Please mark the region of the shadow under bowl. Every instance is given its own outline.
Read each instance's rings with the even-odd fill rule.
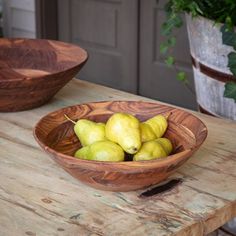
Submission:
[[[95,102],[67,107],[51,113],[42,118],[35,127],[34,132],[35,138],[41,147],[65,170],[79,180],[93,187],[104,190],[117,191],[130,191],[145,188],[158,183],[164,180],[174,172],[197,150],[204,141],[207,135],[207,129],[202,121],[190,113],[183,110],[164,105],[157,103],[138,101],[106,101],[104,102]],[[172,112],[168,119],[168,128],[164,136],[170,139],[175,149],[169,157],[148,161],[129,161],[128,155],[126,161],[122,162],[108,162],[81,160],[73,157],[76,150],[81,147],[80,143],[73,130],[73,124],[65,119],[64,114],[68,115],[72,119],[77,120],[83,118],[98,122],[106,122],[111,115],[118,112],[123,112],[132,114],[137,117],[140,121],[144,121],[158,114],[166,114]]]
[[[78,46],[58,41],[39,39],[17,39],[1,38],[0,41],[0,112],[10,112],[31,109],[43,105],[48,101],[67,83],[76,75],[85,63],[88,57],[87,52]]]

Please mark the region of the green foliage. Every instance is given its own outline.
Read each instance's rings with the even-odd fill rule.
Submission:
[[[167,42],[168,42],[168,46],[172,47],[175,46],[176,42],[176,38],[174,37],[170,37]]]
[[[228,66],[230,69],[230,70],[235,77],[236,75],[236,52],[230,52],[228,55]]]
[[[222,36],[222,40],[223,44],[227,45],[232,47],[232,51],[228,55],[228,67],[236,79],[236,33],[234,31],[236,24],[236,0],[169,0],[165,6],[166,16],[166,21],[163,23],[161,32],[164,37],[165,35],[166,41],[161,44],[160,48],[160,52],[166,56],[166,62],[168,66],[174,65],[175,61],[173,57],[169,55],[172,49],[171,49],[176,43],[176,39],[173,35],[173,30],[182,26],[183,22],[181,16],[182,13],[188,13],[193,17],[202,16],[212,20],[216,23],[222,23],[223,25],[221,28]],[[236,81],[225,84],[225,89],[224,96],[229,98],[233,98],[236,103]],[[184,72],[177,72],[177,79],[186,83],[187,79]]]
[[[169,0],[166,6],[166,10],[168,15],[177,14],[185,12],[189,13],[193,16],[202,16],[212,20],[216,22],[226,23],[227,21],[227,24],[236,25],[236,1],[234,0]]]
[[[174,57],[172,56],[168,56],[165,61],[168,66],[172,66],[174,63]]]
[[[227,82],[225,85],[225,87],[224,96],[230,98],[234,99],[234,102],[236,102],[236,82]]]
[[[178,80],[183,82],[187,83],[187,81],[186,74],[183,72],[178,72],[177,77]]]
[[[181,16],[175,13],[171,13],[168,18],[166,22],[163,23],[161,31],[163,35],[169,36],[172,32],[173,27],[174,28],[178,28],[182,26],[183,22]]]
[[[160,51],[162,54],[166,54],[168,50],[169,47],[167,43],[161,43],[160,46]]]
[[[223,25],[221,28],[222,36],[222,40],[223,44],[230,46],[232,46],[236,51],[236,34],[233,30],[233,29],[230,28],[230,29],[226,26],[228,25]]]
[[[231,27],[227,27],[227,25],[225,23],[221,28],[223,45],[224,44],[233,47],[234,50],[236,50],[236,33],[235,33],[233,28]],[[229,82],[225,84],[225,87],[224,96],[230,98],[234,99],[235,103],[236,101],[236,82]],[[228,54],[228,66],[230,70],[235,77],[236,79],[236,52],[233,51]]]
[[[166,54],[170,47],[174,47],[176,43],[176,38],[172,36],[173,37],[167,38],[169,39],[165,42],[160,44],[160,51],[162,54]]]

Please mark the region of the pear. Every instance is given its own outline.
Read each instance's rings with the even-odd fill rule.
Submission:
[[[165,116],[161,115],[156,115],[158,116],[155,116],[151,118],[144,122],[144,123],[149,125],[152,129],[156,136],[158,138],[162,137],[166,130],[168,125],[167,118]]]
[[[168,156],[171,152],[172,152],[173,148],[172,144],[170,140],[166,138],[159,138],[154,141],[156,141],[160,144],[161,144],[165,151]]]
[[[85,146],[81,148],[76,151],[74,155],[75,157],[80,159],[84,159],[88,160],[89,159],[88,156],[89,146]]]
[[[126,153],[133,154],[137,152],[141,146],[140,121],[137,118],[130,114],[124,113],[114,113],[108,120],[105,127],[105,132],[107,139],[114,142],[119,144],[123,149]]]
[[[66,115],[64,116],[70,121],[75,124],[74,129],[74,131],[76,135],[79,139],[82,146],[86,146],[98,141],[106,140],[105,133],[105,124],[103,123],[98,123],[91,121],[87,119],[81,119],[76,122],[72,120]]]
[[[83,147],[84,146],[90,145],[93,143],[99,141],[106,140],[105,135],[105,124],[103,123],[98,123],[85,119],[81,119],[77,121],[75,126],[74,127],[74,131],[79,139]]]
[[[164,149],[161,144],[154,140],[153,140],[143,143],[143,144],[139,151],[134,155],[133,160],[134,161],[138,161],[151,160],[159,158],[166,157],[167,155]]]
[[[120,161],[124,161],[124,152],[122,148],[117,144],[110,141],[100,141],[95,143],[94,142],[91,146],[90,144],[90,149],[88,155],[88,156],[90,160],[105,161],[113,161],[117,162]]]
[[[140,123],[141,139],[142,142],[145,142],[156,139],[157,138],[154,132],[150,126],[149,124],[144,123]]]
[[[82,159],[90,160],[103,161],[110,161],[117,162],[124,161],[124,152],[122,148],[117,144],[107,140],[105,141],[101,141],[95,142],[92,144],[88,146],[86,146],[80,149],[75,153],[75,157]]]

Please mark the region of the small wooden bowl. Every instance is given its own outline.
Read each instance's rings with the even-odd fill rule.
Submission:
[[[51,113],[42,118],[35,127],[34,132],[35,138],[43,149],[62,167],[73,176],[83,182],[93,187],[104,190],[119,191],[130,191],[145,188],[151,185],[156,184],[164,180],[186,161],[200,146],[207,136],[207,129],[203,122],[191,114],[183,110],[156,103],[137,101],[111,101],[109,102],[97,102],[67,107]],[[115,112],[124,112],[132,114],[142,121],[146,120],[158,114],[172,113],[168,119],[169,126],[165,136],[172,141],[174,148],[173,154],[165,158],[148,161],[133,162],[135,161],[113,162],[89,161],[74,158],[73,155],[78,148],[80,148],[80,143],[74,133],[73,128],[73,124],[65,119],[64,114],[75,120],[82,118],[86,118],[98,122],[106,122],[109,117]]]
[[[76,75],[87,60],[87,54],[84,50],[77,46],[57,41],[37,39],[13,39],[1,38],[0,41],[0,112],[5,112],[25,110],[40,106],[49,100],[68,82]]]

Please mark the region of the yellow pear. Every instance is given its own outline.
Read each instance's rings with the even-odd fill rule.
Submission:
[[[81,148],[76,151],[74,155],[75,157],[80,159],[84,159],[88,160],[88,156],[89,146],[85,146]]]
[[[148,141],[142,144],[142,146],[138,152],[134,155],[133,159],[134,161],[138,161],[151,160],[159,158],[166,157],[167,155],[164,149],[161,144],[160,144],[154,140],[150,140],[152,141]]]
[[[150,126],[149,124],[144,123],[140,123],[141,139],[142,142],[145,142],[156,139],[157,138],[154,132]]]
[[[95,142],[92,144],[88,146],[84,147],[80,149],[75,153],[75,157],[82,159],[90,160],[103,161],[113,161],[115,162],[124,161],[124,152],[122,148],[117,144],[107,140],[105,141],[101,141]]]
[[[79,139],[82,145],[82,146],[86,146],[98,141],[106,140],[105,135],[105,124],[103,123],[98,123],[85,119],[81,119],[77,121],[74,127],[74,131],[77,136]]]
[[[126,153],[133,154],[137,152],[141,146],[140,121],[137,118],[130,114],[124,113],[114,113],[108,120],[105,127],[105,132],[107,139],[119,144],[123,149]]]
[[[166,117],[162,115],[158,115],[156,116],[155,116],[151,118],[144,122],[145,123],[149,125],[152,129],[156,136],[158,138],[162,137],[165,132],[167,128],[168,124]]]
[[[159,138],[154,141],[156,141],[161,144],[165,151],[168,156],[171,152],[172,152],[173,148],[172,144],[170,140],[166,138]]]

